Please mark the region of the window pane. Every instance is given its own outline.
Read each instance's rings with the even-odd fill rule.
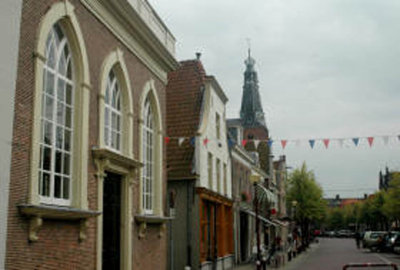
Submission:
[[[65,111],[64,104],[60,102],[58,102],[57,105],[57,123],[63,125],[64,125],[64,113]]]
[[[55,164],[55,172],[57,173],[61,173],[62,163],[62,152],[58,151],[56,151]]]
[[[46,170],[50,171],[51,163],[51,148],[47,147],[44,147],[43,156],[43,169]]]
[[[45,71],[46,76],[44,77],[46,78],[45,81],[44,86],[45,84],[45,92],[49,94],[50,95],[54,95],[54,74],[48,71]]]
[[[117,114],[114,112],[112,112],[112,120],[111,118],[112,122],[111,120],[112,125],[112,129],[116,130],[117,128]]]
[[[72,85],[71,85],[67,83],[66,88],[66,102],[68,105],[72,105]]]
[[[68,154],[64,154],[64,162],[63,166],[64,164],[63,173],[66,175],[70,175],[70,155]]]
[[[59,126],[57,126],[56,131],[56,146],[57,148],[62,149],[63,147],[63,128]]]
[[[50,196],[50,176],[49,174],[44,172],[42,175],[42,186],[41,195],[44,196]]]
[[[52,42],[48,50],[47,54],[47,58],[46,65],[53,69],[55,68],[56,60],[55,53],[56,55],[55,49],[54,42]]]
[[[72,80],[72,64],[70,59],[67,63],[67,68],[66,77],[71,80]]]
[[[63,179],[63,198],[65,199],[69,199],[69,197],[70,191],[69,193],[70,179],[65,177]]]
[[[104,132],[104,142],[106,146],[110,146],[109,139],[110,134],[109,133],[109,128],[107,127],[105,127]]]
[[[46,119],[52,120],[53,118],[54,101],[54,99],[48,96],[46,96],[45,99],[45,115],[44,115]]]
[[[65,107],[65,126],[71,128],[72,124],[72,111],[70,107]]]
[[[110,126],[109,122],[110,123],[109,117],[110,119],[110,112],[108,107],[106,107],[105,110],[105,125],[106,127]]]
[[[64,94],[65,96],[65,88],[66,84],[64,80],[60,79],[58,79],[57,85],[58,83],[57,90],[57,99],[61,101],[64,101],[65,99]]]
[[[58,68],[59,73],[65,76],[66,71],[66,67],[67,63],[66,62],[66,58],[64,52],[64,50],[61,54],[59,61]]]
[[[57,198],[61,198],[61,177],[57,175],[54,178],[54,197]]]
[[[52,143],[52,135],[53,127],[52,123],[44,120],[43,122],[44,124],[44,143],[48,145],[51,145]]]
[[[71,141],[71,132],[67,130],[63,130],[65,131],[64,134],[65,138],[64,136],[64,150],[69,151],[70,151]]]

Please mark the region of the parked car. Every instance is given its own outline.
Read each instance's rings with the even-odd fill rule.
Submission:
[[[366,231],[363,238],[362,243],[364,248],[368,248],[375,251],[379,244],[378,240],[380,239],[383,240],[383,238],[387,232],[385,231]]]
[[[400,254],[400,237],[397,237],[395,241],[394,240],[393,248],[393,252],[399,254]]]
[[[395,242],[399,237],[400,239],[400,232],[395,231],[395,232],[392,231],[385,235],[384,240],[385,244],[384,251],[393,252],[394,250],[394,246]]]
[[[345,238],[355,237],[354,236],[354,232],[353,232],[349,230],[340,230],[338,233],[338,237]]]

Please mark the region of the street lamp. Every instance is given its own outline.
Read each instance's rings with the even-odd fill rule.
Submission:
[[[256,188],[257,185],[260,181],[261,177],[258,175],[251,175],[250,178],[251,183],[253,184],[254,190],[254,199],[253,201],[255,209],[256,221],[256,233],[257,251],[256,270],[261,270],[261,257],[260,242],[259,223],[259,219],[258,214],[259,210],[258,209],[259,205],[257,193]]]

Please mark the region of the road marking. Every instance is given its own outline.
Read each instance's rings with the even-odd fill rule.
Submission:
[[[375,253],[376,256],[380,259],[386,263],[391,264],[389,263],[394,263],[391,261],[379,254]]]

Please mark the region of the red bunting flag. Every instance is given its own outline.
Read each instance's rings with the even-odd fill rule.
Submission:
[[[164,137],[164,141],[166,145],[167,144],[170,142],[170,137]]]
[[[205,138],[203,141],[203,145],[207,146],[205,145],[207,145],[209,141],[208,138]]]
[[[245,147],[248,141],[245,139],[243,139],[242,142],[242,146]]]
[[[287,140],[281,140],[281,144],[283,149],[285,149],[287,142]]]
[[[374,137],[368,137],[367,139],[370,147],[372,147],[373,141],[374,141]]]
[[[330,139],[323,139],[323,143],[324,143],[326,149],[327,149],[329,145]]]

